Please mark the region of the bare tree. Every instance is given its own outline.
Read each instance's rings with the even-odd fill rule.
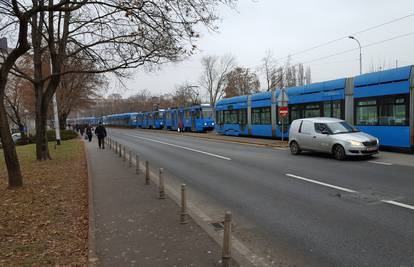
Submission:
[[[247,68],[241,67],[237,67],[227,74],[226,77],[225,93],[226,97],[230,97],[255,93],[260,91],[260,83],[256,74],[252,72]]]
[[[36,144],[37,160],[43,160],[50,159],[47,145],[46,126],[48,106],[59,85],[62,75],[81,72],[94,73],[113,72],[121,77],[128,77],[128,70],[139,67],[150,68],[157,64],[179,60],[193,53],[197,49],[194,43],[200,36],[193,27],[201,23],[214,31],[217,17],[215,13],[218,4],[232,4],[234,0],[201,0],[167,1],[120,1],[116,0],[102,1],[89,1],[83,0],[70,5],[66,3],[64,12],[40,12],[31,17],[34,75],[29,77],[20,71],[15,70],[21,75],[32,81],[36,96]],[[93,68],[86,71],[77,69],[64,69],[64,62],[70,58],[88,60],[94,63]],[[48,5],[43,0],[32,1],[33,5],[41,7],[50,5],[54,2],[50,0]],[[45,66],[50,62],[51,70],[45,72]]]
[[[56,92],[57,96],[57,100],[59,107],[59,124],[62,129],[66,129],[66,121],[69,115],[72,111],[88,107],[93,104],[93,100],[99,98],[101,89],[107,83],[105,78],[102,74],[90,73],[84,72],[86,73],[72,73],[62,76],[59,86]],[[76,60],[77,61],[68,60],[65,65],[72,64],[71,68],[85,69],[89,69],[90,67],[82,61]]]
[[[4,36],[9,36],[11,40],[16,40],[16,44],[14,48],[8,49],[8,47],[0,51],[1,62],[0,73],[0,133],[6,165],[7,166],[9,186],[23,186],[23,178],[21,173],[20,166],[14,143],[11,136],[9,123],[6,110],[4,103],[5,91],[8,80],[9,73],[18,59],[31,49],[28,38],[31,19],[40,13],[68,10],[68,5],[72,5],[72,8],[76,8],[76,1],[61,0],[54,4],[53,1],[47,7],[43,5],[36,5],[27,1],[7,0],[0,0],[0,33]]]
[[[305,83],[305,75],[304,68],[303,64],[299,63],[301,64],[298,64],[297,79],[297,85],[300,86],[304,85]]]
[[[200,104],[201,103],[200,96],[200,92],[199,92],[197,87],[196,86],[192,86],[187,83],[184,83],[184,84],[177,86],[175,92],[173,93],[172,100],[173,105],[177,107],[184,107],[192,105]]]
[[[278,79],[277,78],[278,72],[277,74],[278,69],[276,60],[271,50],[266,50],[265,55],[262,59],[262,64],[259,68],[259,69],[264,76],[265,76],[267,88],[265,89],[268,91],[274,90]]]
[[[25,120],[29,112],[29,101],[27,101],[27,97],[26,92],[31,90],[30,85],[26,80],[13,76],[11,76],[8,83],[6,87],[6,91],[5,96],[6,106],[9,118],[18,128],[21,135],[21,143],[27,143],[26,128],[27,130],[26,120]]]
[[[311,84],[312,80],[311,75],[311,70],[310,66],[307,66],[306,69],[305,74],[305,78],[306,84]]]
[[[235,60],[234,56],[230,55],[225,55],[220,58],[216,56],[207,56],[203,57],[201,61],[203,69],[202,73],[200,77],[200,84],[202,88],[204,88],[208,95],[211,105],[214,106],[217,101],[224,96],[224,90],[226,75],[234,68],[235,64]]]
[[[68,58],[80,58],[94,62],[96,67],[86,71],[90,73],[112,72],[124,77],[128,74],[124,70],[178,60],[193,53],[196,48],[194,41],[200,37],[193,26],[203,24],[215,31],[216,7],[220,4],[234,4],[233,0],[140,1],[126,1],[110,0],[106,1],[68,0],[52,1],[35,0],[31,1],[0,0],[0,33],[14,34],[13,28],[18,30],[16,46],[4,59],[0,71],[0,99],[3,99],[8,75],[18,58],[30,50],[28,37],[31,33],[32,54],[34,74],[30,75],[15,67],[15,72],[32,82],[35,91],[36,103],[36,154],[38,160],[49,159],[46,131],[47,114],[52,97],[59,85],[62,75],[79,72],[77,69],[64,70],[63,65]],[[0,130],[9,177],[9,185],[22,186],[22,179],[18,160],[9,130],[9,126],[3,102],[0,100]],[[45,73],[45,68],[50,62],[52,67]]]

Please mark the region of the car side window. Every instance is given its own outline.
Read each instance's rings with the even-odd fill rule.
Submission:
[[[315,123],[315,132],[322,134],[325,132],[328,132],[329,130],[326,124],[322,123]]]
[[[301,129],[301,133],[306,134],[311,134],[313,131],[312,130],[314,126],[314,123],[309,121],[303,121],[302,124]]]

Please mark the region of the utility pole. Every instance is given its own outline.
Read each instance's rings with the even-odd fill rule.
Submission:
[[[60,126],[59,121],[58,108],[57,104],[56,91],[53,97],[53,103],[54,117],[54,121],[55,133],[56,141],[57,145],[60,145],[61,143]],[[50,75],[52,75],[53,69],[52,63],[51,59],[49,60],[50,66]]]
[[[362,73],[362,48],[360,42],[353,36],[349,36],[349,38],[354,40],[358,43],[359,47],[359,51],[360,51],[359,55],[360,71],[360,76]]]

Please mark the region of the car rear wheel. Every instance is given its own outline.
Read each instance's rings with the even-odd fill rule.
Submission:
[[[292,155],[297,155],[301,153],[300,147],[299,146],[297,142],[293,141],[290,144],[290,150]]]
[[[346,158],[346,154],[344,148],[340,145],[335,145],[333,149],[333,157],[334,155],[335,159],[340,160],[344,160]]]

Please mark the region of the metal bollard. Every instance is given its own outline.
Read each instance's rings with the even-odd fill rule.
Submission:
[[[123,145],[119,144],[119,157],[122,157],[122,146]]]
[[[148,185],[150,184],[150,178],[149,167],[149,163],[147,160],[145,163],[146,174],[145,172],[145,184]]]
[[[186,224],[188,223],[187,216],[187,207],[186,198],[187,200],[186,193],[186,184],[182,184],[181,187],[181,205],[180,222],[182,224]]]
[[[132,153],[130,149],[129,151],[129,168],[133,167],[132,166]]]
[[[164,174],[164,170],[165,169],[161,168],[159,170],[159,199],[165,199],[165,183]]]
[[[224,221],[223,245],[222,250],[222,267],[226,267],[230,266],[231,254],[231,227],[232,215],[230,211],[226,211]]]
[[[112,140],[113,139],[109,138],[109,149],[112,149]]]
[[[123,161],[126,161],[127,155],[126,150],[126,146],[124,146],[123,149]]]
[[[136,161],[136,174],[139,174],[139,155],[137,154],[135,155],[136,159],[135,158]]]
[[[118,144],[116,140],[114,143],[114,153],[117,154],[117,152]]]

